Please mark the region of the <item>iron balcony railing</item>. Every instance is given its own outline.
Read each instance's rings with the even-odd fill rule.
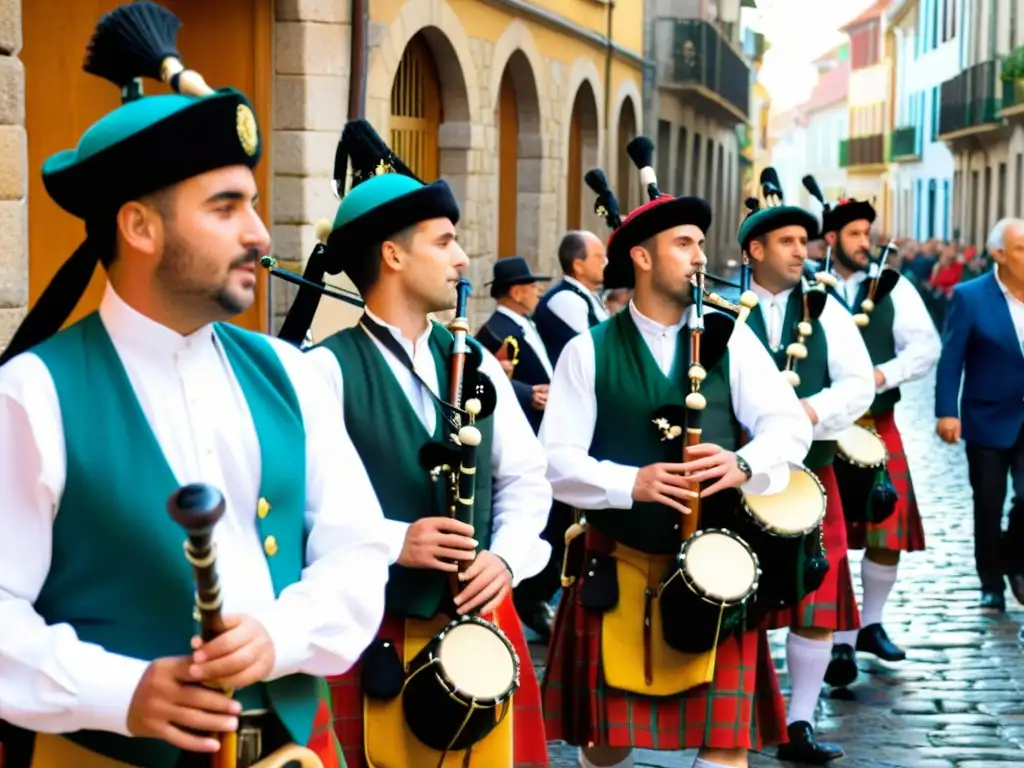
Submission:
[[[997,86],[998,66],[997,61],[987,61],[969,67],[940,86],[939,135],[945,135],[985,124],[998,122],[1003,93],[1002,88]]]
[[[885,134],[875,134],[866,136],[856,137],[840,141],[840,167],[848,167],[866,165],[882,164],[886,162],[885,139]]]
[[[920,141],[920,130],[918,126],[911,125],[897,128],[892,132],[890,160],[898,160],[902,158],[915,158],[921,155]]]
[[[749,62],[735,51],[724,38],[722,32],[712,23],[698,19],[671,19],[671,34],[660,34],[661,41],[671,46],[669,51],[660,51],[663,84],[671,86],[701,86],[716,94],[744,116],[749,114],[751,83],[751,67]]]

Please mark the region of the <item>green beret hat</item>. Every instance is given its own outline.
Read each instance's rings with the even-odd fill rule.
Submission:
[[[674,197],[670,195],[663,195],[634,209],[611,235],[607,245],[608,262],[605,269],[603,284],[606,289],[632,288],[636,280],[629,254],[631,249],[663,231],[682,225],[694,225],[706,234],[713,220],[710,206],[703,198],[692,196]]]
[[[112,216],[124,203],[212,170],[235,165],[254,167],[261,157],[260,133],[250,102],[237,90],[225,88],[203,97],[173,94],[144,97],[123,105],[100,119],[83,134],[76,148],[58,152],[43,163],[42,173],[45,189],[59,206],[76,217],[89,220],[97,216]]]
[[[738,241],[743,251],[747,250],[751,241],[756,238],[775,230],[794,225],[803,227],[806,231],[809,240],[818,239],[818,224],[817,219],[813,214],[797,206],[781,205],[764,208],[750,214],[742,222],[739,230]]]

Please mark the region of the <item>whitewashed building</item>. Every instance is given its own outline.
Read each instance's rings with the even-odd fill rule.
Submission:
[[[896,0],[886,13],[887,45],[894,61],[893,70],[890,151],[891,163],[888,178],[895,234],[920,240],[934,238],[950,239],[954,234],[953,207],[954,158],[948,146],[939,139],[940,89],[943,82],[955,77],[962,68],[960,25],[956,25],[957,0]]]

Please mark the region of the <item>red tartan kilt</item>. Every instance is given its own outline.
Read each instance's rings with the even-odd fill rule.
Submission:
[[[831,465],[815,471],[825,490],[827,506],[822,528],[824,546],[830,567],[819,589],[805,597],[798,606],[772,612],[766,620],[768,629],[791,628],[817,628],[837,631],[857,629],[861,624],[855,596],[848,558],[846,525],[834,470]]]
[[[894,551],[920,551],[925,549],[925,537],[902,440],[896,424],[894,413],[873,416],[874,427],[884,442],[889,455],[888,468],[892,483],[899,496],[894,513],[879,525],[858,523],[848,524],[849,549],[879,548]]]
[[[485,768],[546,768],[549,764],[543,717],[540,708],[540,689],[529,651],[521,625],[510,598],[505,598],[495,612],[496,621],[513,646],[520,659],[520,686],[513,698],[513,740],[514,766],[489,766]],[[334,717],[334,728],[342,749],[348,768],[368,768],[364,748],[363,715],[363,697],[360,685],[361,662],[357,662],[349,672],[341,676],[329,679]],[[376,637],[393,640],[399,654],[403,653],[404,635],[404,619],[386,614]]]
[[[549,648],[542,692],[546,734],[550,740],[563,740],[574,746],[632,747],[659,750],[676,750],[702,747],[759,749],[786,740],[785,709],[765,630],[755,630],[727,640],[718,649],[714,682],[671,697],[648,697],[608,688],[603,681],[600,660],[601,615],[587,612],[579,602],[577,586],[563,591]]]

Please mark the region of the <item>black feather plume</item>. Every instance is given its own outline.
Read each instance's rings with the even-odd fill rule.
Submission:
[[[748,210],[749,214],[757,212],[760,208],[760,202],[758,198],[754,197],[749,197],[745,199],[745,204]]]
[[[161,80],[161,62],[170,57],[181,59],[176,44],[177,36],[182,24],[176,15],[164,7],[148,1],[125,4],[104,15],[98,23],[88,46],[83,67],[86,72],[106,79],[122,87],[129,85],[135,78],[146,77]]]
[[[812,175],[807,175],[803,177],[802,182],[805,188],[811,196],[818,200],[823,205],[825,205],[825,199],[820,187]]]
[[[762,170],[760,177],[760,183],[763,196],[767,199],[772,196],[776,197],[780,204],[784,200],[781,182],[776,171],[773,167],[769,166]]]
[[[621,224],[621,216],[618,202],[608,184],[606,176],[602,169],[596,168],[585,173],[584,180],[588,187],[597,194],[594,206],[595,213],[604,217],[607,224],[611,229],[617,229]]]
[[[361,118],[346,123],[336,149],[334,168],[334,181],[336,193],[340,198],[350,162],[352,167],[352,188],[381,172],[395,172],[420,181],[411,170],[391,149],[383,140],[369,122]]]
[[[631,160],[638,169],[646,167],[653,167],[654,145],[653,141],[647,136],[637,136],[627,144],[626,151]]]

